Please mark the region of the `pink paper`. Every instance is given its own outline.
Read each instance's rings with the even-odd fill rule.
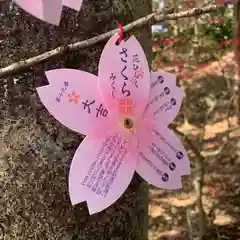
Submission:
[[[162,72],[151,72],[151,82],[150,99],[147,108],[146,112],[152,112],[156,121],[156,122],[160,122],[166,125],[170,124],[175,118],[180,109],[184,93],[183,89],[176,86],[176,76],[170,73]]]
[[[20,7],[30,14],[38,18],[51,24],[58,25],[59,25],[61,16],[62,8],[62,0],[14,0]]]
[[[105,46],[100,59],[99,68],[99,83],[103,98],[106,103],[113,111],[117,111],[118,114],[122,112],[119,109],[119,103],[125,99],[131,100],[135,113],[131,112],[130,115],[139,116],[143,113],[144,108],[148,101],[150,90],[150,74],[147,59],[140,44],[136,38],[132,36],[126,41],[122,40],[118,46],[116,43],[118,36],[114,35]]]
[[[90,215],[99,212],[113,204],[123,193],[127,188],[133,176],[136,166],[136,158],[131,158],[130,155],[126,154],[126,150],[123,139],[118,135],[116,134],[105,139],[93,140],[89,140],[87,136],[77,150],[72,161],[69,176],[69,192],[71,201],[73,205],[77,204],[86,200]]]
[[[49,85],[37,88],[38,93],[42,102],[48,110],[57,120],[70,129],[79,133],[86,135],[92,131],[92,127],[95,126],[99,128],[107,123],[110,116],[109,110],[106,108],[98,90],[98,78],[94,75],[83,71],[72,69],[56,69],[45,72],[49,82]]]
[[[146,58],[138,41],[132,36],[129,40],[121,42],[119,46],[114,45],[118,36],[113,36],[106,45],[101,56],[99,70],[99,77],[83,71],[71,69],[57,69],[45,72],[50,84],[37,89],[41,100],[48,110],[56,119],[69,128],[77,132],[88,135],[78,148],[72,161],[69,177],[69,192],[72,204],[77,204],[86,200],[91,215],[108,207],[121,196],[128,186],[135,170],[149,183],[162,188],[171,189],[182,188],[181,176],[189,174],[190,168],[187,154],[178,138],[166,126],[174,119],[181,104],[183,91],[176,87],[175,77],[166,73],[152,73],[151,80]],[[162,104],[167,107],[155,113]],[[175,97],[175,103],[171,99]],[[151,82],[151,94],[150,91],[150,80]]]
[[[138,162],[136,171],[149,183],[155,186],[170,189],[177,189],[181,187],[181,176],[190,174],[190,166],[188,157],[186,152],[181,142],[175,134],[169,129],[165,126],[162,125],[157,127],[154,131],[153,136],[147,147],[141,148],[141,152],[138,158]],[[169,178],[165,183],[162,179],[162,174],[167,174]]]
[[[84,0],[61,0],[63,1],[63,5],[73,9],[77,11],[79,11],[82,5],[83,1]]]
[[[182,188],[182,185],[181,178],[179,175],[169,171],[168,172],[163,170],[157,166],[151,158],[150,154],[145,154],[144,152],[140,152],[139,155],[137,165],[137,170],[136,170],[148,183],[160,188],[167,189],[178,189]]]

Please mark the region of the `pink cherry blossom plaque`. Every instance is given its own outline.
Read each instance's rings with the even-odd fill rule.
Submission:
[[[60,22],[63,5],[79,11],[82,5],[83,0],[14,0],[17,5],[18,5],[27,12],[32,15],[41,20],[49,23],[55,25],[59,25]]]
[[[102,211],[118,200],[128,186],[136,170],[146,181],[158,187],[169,189],[178,189],[182,187],[181,176],[190,174],[190,166],[186,151],[177,136],[168,128],[168,124],[175,118],[180,108],[184,91],[176,86],[176,76],[164,72],[150,73],[146,57],[138,40],[133,35],[127,40],[121,41],[119,45],[115,44],[118,36],[114,35],[108,42],[103,50],[100,60],[98,76],[75,69],[58,69],[47,71],[46,75],[49,81],[49,85],[38,88],[38,93],[42,102],[51,114],[64,125],[74,131],[87,135],[76,151],[71,164],[69,175],[69,195],[73,205],[86,201],[91,215],[92,214]]]

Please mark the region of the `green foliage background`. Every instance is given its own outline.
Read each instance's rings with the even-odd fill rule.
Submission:
[[[215,60],[216,56],[221,56],[227,50],[232,47],[229,43],[224,46],[220,43],[224,41],[229,41],[233,39],[233,30],[232,26],[233,16],[233,8],[230,8],[229,5],[223,5],[218,12],[206,14],[198,17],[184,19],[180,19],[177,21],[169,21],[170,23],[168,31],[164,32],[160,31],[156,32],[153,32],[153,42],[155,42],[156,46],[160,51],[154,51],[153,56],[153,69],[156,69],[155,63],[159,57],[163,55],[164,50],[171,51],[175,51],[180,54],[177,58],[182,59],[179,61],[191,62],[195,62],[195,64],[205,64],[211,61]],[[168,39],[175,41],[169,50],[163,40]],[[162,59],[163,59],[162,64],[169,64],[168,58],[163,56]],[[175,27],[177,24],[177,33],[173,31],[173,26]],[[180,42],[176,41],[178,36],[181,40]]]

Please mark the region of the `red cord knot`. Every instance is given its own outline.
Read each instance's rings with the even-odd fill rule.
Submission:
[[[119,45],[122,40],[124,39],[124,35],[123,28],[122,24],[118,24],[119,33],[119,37],[116,42],[116,45]]]

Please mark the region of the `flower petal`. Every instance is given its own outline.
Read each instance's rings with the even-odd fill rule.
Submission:
[[[140,44],[136,38],[132,36],[127,40],[122,40],[119,45],[115,45],[119,35],[114,35],[107,43],[104,48],[100,59],[99,70],[99,85],[105,102],[109,108],[119,114],[119,104],[123,99],[129,102],[133,101],[134,112],[131,112],[131,115],[137,116],[141,116],[149,98],[150,88],[150,74],[147,60],[144,52]],[[127,106],[125,106],[126,110],[126,115],[128,115]]]
[[[136,170],[144,179],[150,183],[158,187],[164,187],[162,188],[172,189],[181,187],[181,175],[190,175],[190,166],[187,154],[181,142],[175,134],[169,129],[165,126],[161,126],[154,130],[154,132],[152,136],[149,135],[150,142],[148,146],[142,149],[140,153]],[[169,175],[169,183],[167,180],[166,182],[162,181],[162,174],[165,173]]]
[[[60,122],[67,127],[75,131],[86,135],[92,131],[92,126],[104,128],[107,127],[107,122],[111,120],[107,109],[104,107],[103,102],[98,89],[97,78],[95,75],[75,69],[56,69],[45,72],[50,84],[42,87],[37,88],[37,90],[41,100],[50,113]],[[80,97],[78,101],[74,98],[69,98],[69,94],[74,92],[76,92]],[[74,101],[71,104],[70,101]]]
[[[172,74],[164,72],[151,72],[151,82],[150,99],[148,105],[147,105],[145,114],[149,114],[150,111],[156,120],[156,122],[160,122],[166,125],[170,124],[175,118],[180,109],[182,102],[184,94],[184,90],[176,86],[176,76]]]
[[[80,10],[83,3],[83,0],[62,0],[64,6],[66,6],[75,10],[78,11]]]
[[[136,158],[131,158],[126,152],[123,138],[120,135],[116,134],[105,139],[91,140],[86,137],[77,150],[72,161],[69,176],[69,192],[71,201],[73,205],[77,204],[84,201],[87,201],[90,214],[93,214],[101,211],[105,209],[115,202],[123,193],[127,188],[130,183],[136,167]]]
[[[169,173],[171,172],[166,172],[155,165],[150,157],[147,156],[142,152],[139,153],[137,168],[137,173],[146,181],[150,184],[155,186],[159,188],[168,189],[178,189],[182,188],[182,186],[181,177],[177,174]]]
[[[36,1],[30,0],[14,0],[19,6],[27,12],[36,17],[42,20],[51,24],[58,25],[59,25],[61,17],[62,9],[62,0],[40,0]]]

